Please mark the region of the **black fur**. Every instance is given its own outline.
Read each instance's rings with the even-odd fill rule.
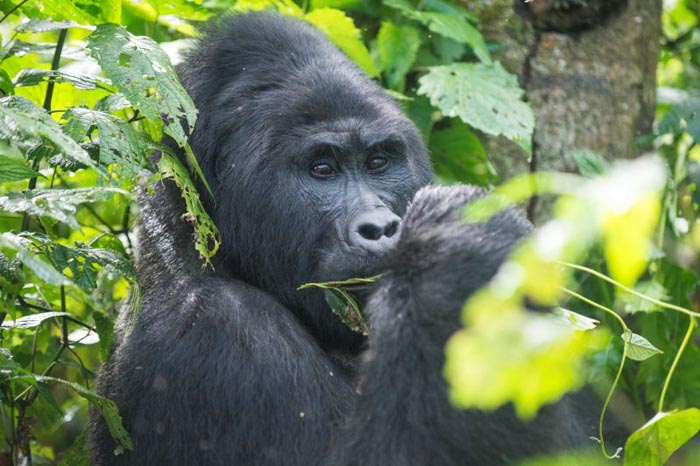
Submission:
[[[142,196],[137,263],[143,295],[142,309],[134,324],[122,317],[113,353],[100,372],[98,391],[116,402],[134,443],[134,452],[113,456],[115,444],[99,416],[93,418],[91,445],[94,465],[245,465],[467,465],[490,466],[535,452],[557,450],[586,438],[573,424],[568,401],[545,409],[536,422],[522,426],[507,408],[495,414],[457,411],[448,405],[441,372],[445,339],[459,327],[458,311],[468,295],[491,278],[509,250],[531,229],[515,210],[507,210],[485,223],[469,226],[456,217],[460,206],[482,193],[470,187],[422,189],[406,214],[409,200],[431,177],[426,152],[416,129],[387,95],[314,29],[297,21],[270,14],[257,13],[227,18],[207,31],[180,71],[183,83],[201,112],[191,144],[212,187],[215,199],[206,198],[207,207],[222,232],[223,246],[213,269],[203,270],[191,244],[192,236],[177,189],[170,183],[157,186],[155,194]],[[306,282],[372,274],[386,270],[367,306],[371,332],[368,351],[362,351],[363,339],[347,329],[328,309],[319,290],[296,291]],[[337,170],[331,175],[309,173],[319,160]],[[406,215],[398,245],[394,219]],[[375,171],[367,166],[374,156],[388,163]],[[367,234],[366,226],[384,226]]]

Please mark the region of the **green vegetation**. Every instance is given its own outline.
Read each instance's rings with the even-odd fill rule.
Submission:
[[[700,350],[697,321],[700,313],[700,13],[697,1],[667,2],[658,77],[660,87],[655,134],[646,135],[658,154],[614,165],[590,151],[574,154],[580,174],[529,173],[501,183],[477,134],[503,136],[530,152],[535,120],[517,80],[494,57],[499,45],[484,40],[477,15],[449,0],[301,0],[240,0],[231,8],[236,11],[271,8],[312,23],[399,101],[421,131],[429,147],[439,182],[466,182],[496,188],[492,195],[465,210],[465,221],[478,221],[506,206],[543,193],[558,195],[552,218],[516,250],[492,282],[464,305],[464,327],[448,342],[445,372],[454,406],[493,409],[510,402],[521,417],[532,418],[542,406],[589,382],[609,400],[617,393],[634,409],[636,429],[625,445],[625,466],[661,465],[700,430]],[[220,0],[79,0],[0,0],[0,437],[0,464],[18,464],[31,455],[32,464],[86,465],[83,433],[89,403],[105,417],[121,450],[132,446],[113,402],[93,394],[95,373],[109,352],[117,310],[131,293],[131,313],[138,312],[139,291],[131,258],[135,192],[169,177],[181,188],[193,230],[193,244],[206,266],[219,247],[219,233],[200,203],[192,181],[203,178],[186,138],[196,123],[197,111],[177,80],[172,63],[203,21],[228,10],[232,2]],[[321,284],[334,311],[351,325],[367,331],[360,310],[344,304],[343,284]],[[620,445],[606,445],[602,426],[599,440],[604,453],[590,458],[590,465],[604,464]],[[674,464],[698,465],[700,454],[690,445],[676,455]],[[184,166],[160,140],[165,134],[186,150]],[[523,308],[523,297],[538,305],[554,307],[553,313],[532,315]],[[529,466],[573,464],[564,457],[530,461]],[[164,154],[153,174],[148,157],[154,150]]]

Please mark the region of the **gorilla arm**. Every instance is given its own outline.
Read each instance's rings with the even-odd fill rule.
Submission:
[[[391,265],[380,281],[367,306],[370,323],[370,348],[361,378],[360,395],[357,408],[341,438],[335,456],[326,464],[338,466],[441,465],[496,466],[529,455],[563,449],[587,438],[574,424],[575,420],[568,400],[544,408],[536,420],[527,424],[520,423],[509,406],[492,413],[458,410],[449,404],[442,374],[445,341],[460,327],[460,310],[468,296],[489,281],[514,245],[530,231],[531,227],[515,209],[509,209],[481,224],[468,224],[459,218],[463,204],[483,195],[483,191],[470,187],[425,187],[417,195],[406,216],[402,234]]]
[[[145,301],[137,323],[108,361],[100,379],[100,392],[117,402],[126,427],[132,435],[134,452],[118,456],[99,456],[98,466],[115,465],[195,465],[220,466],[234,464],[250,466],[269,464],[311,466],[326,454],[331,435],[339,418],[348,412],[353,395],[349,385],[290,312],[267,294],[240,282],[207,277],[181,286],[164,303],[162,296],[155,307]],[[111,451],[115,446],[103,422],[98,418],[91,441],[101,451]]]

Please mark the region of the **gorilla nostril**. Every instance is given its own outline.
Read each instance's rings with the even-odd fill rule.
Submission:
[[[387,238],[391,238],[398,230],[399,222],[397,221],[392,221],[385,229],[384,234]]]
[[[359,226],[358,231],[361,236],[365,239],[370,240],[374,240],[374,241],[378,240],[382,237],[383,233],[379,226],[372,224],[366,223]]]

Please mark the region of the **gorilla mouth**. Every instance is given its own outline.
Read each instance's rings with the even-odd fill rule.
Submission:
[[[387,260],[392,250],[387,250],[381,253],[376,252],[371,254],[361,250],[359,251],[354,248],[330,251],[323,254],[313,280],[321,282],[347,280],[353,278],[366,278],[374,276],[385,270],[387,264]]]

